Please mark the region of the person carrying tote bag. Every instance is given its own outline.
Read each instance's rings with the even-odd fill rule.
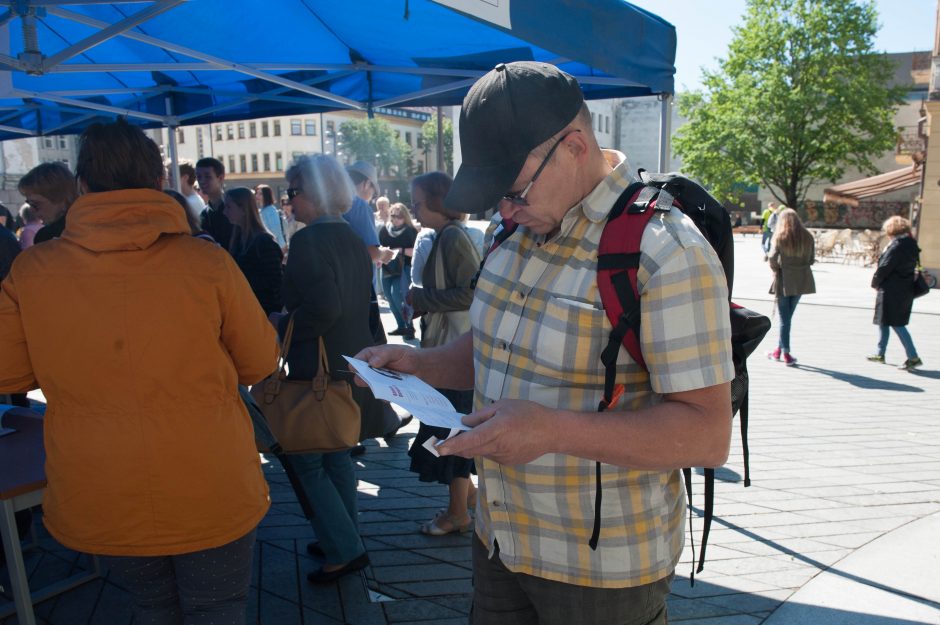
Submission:
[[[318,154],[301,156],[286,172],[287,192],[296,218],[307,225],[293,235],[282,286],[282,297],[288,315],[272,314],[271,319],[286,342],[287,379],[308,383],[328,367],[332,381],[352,382],[343,354],[352,355],[374,343],[368,320],[371,297],[372,263],[364,244],[341,216],[352,206],[354,192],[351,181],[341,165],[331,156]],[[323,563],[319,568],[308,574],[308,580],[315,584],[330,583],[344,575],[358,571],[370,563],[358,531],[356,478],[349,449],[328,452],[285,455],[315,513],[310,520],[318,541],[308,545],[308,551]],[[351,391],[361,413],[359,438],[380,436],[384,433],[381,406],[368,389],[354,386]],[[326,351],[324,360],[320,344]]]
[[[462,214],[450,212],[443,204],[443,199],[450,187],[451,179],[441,172],[433,172],[416,178],[411,185],[415,214],[423,226],[435,231],[436,235],[422,274],[422,288],[411,288],[409,299],[417,314],[422,312],[421,348],[445,344],[470,330],[469,308],[473,298],[472,282],[480,262],[479,252],[461,222]],[[445,484],[449,487],[449,506],[419,527],[422,533],[435,536],[467,531],[473,526],[468,510],[474,507],[476,492],[468,476],[474,471],[473,460],[455,456],[435,457],[422,446],[432,435],[443,440],[449,434],[447,429],[422,424],[409,452],[412,471],[418,474],[421,481]],[[472,411],[472,390],[437,389],[447,397],[458,411],[466,413]]]

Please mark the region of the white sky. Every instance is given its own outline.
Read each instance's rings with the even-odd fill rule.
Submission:
[[[725,57],[732,36],[731,27],[740,24],[746,5],[745,0],[628,0],[633,4],[656,14],[673,24],[677,30],[676,92],[700,88],[701,67],[717,68],[716,59]],[[886,52],[907,52],[932,49],[936,19],[937,0],[875,0],[881,26],[876,41],[876,49]]]

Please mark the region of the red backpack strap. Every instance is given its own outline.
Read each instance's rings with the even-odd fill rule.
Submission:
[[[640,258],[640,243],[646,226],[654,213],[653,206],[659,190],[638,182],[630,185],[618,199],[609,215],[599,243],[597,262],[597,282],[602,304],[612,327],[608,344],[600,356],[606,370],[604,400],[601,410],[612,404],[614,393],[617,355],[622,344],[631,356],[641,367],[646,368],[639,342],[640,310],[637,277]]]

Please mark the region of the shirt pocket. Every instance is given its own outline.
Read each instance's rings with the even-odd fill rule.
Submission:
[[[610,328],[605,312],[590,303],[563,297],[551,296],[546,303],[544,311],[537,323],[537,331],[534,336],[533,361],[544,374],[560,376],[567,383],[583,383],[598,375],[603,375],[603,365],[600,360],[601,353],[606,345]]]

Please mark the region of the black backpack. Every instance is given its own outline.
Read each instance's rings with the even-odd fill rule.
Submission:
[[[616,361],[621,343],[638,364],[646,368],[639,344],[640,304],[636,278],[640,257],[640,243],[644,229],[655,211],[670,211],[674,205],[691,219],[717,253],[727,279],[729,299],[732,291],[734,268],[733,232],[730,217],[726,209],[699,184],[679,174],[649,174],[641,169],[639,182],[633,183],[618,199],[608,216],[598,251],[598,286],[605,311],[613,327],[608,344],[601,357],[606,369],[604,397],[597,410],[607,410],[621,391],[616,383]],[[739,413],[744,462],[744,487],[750,486],[749,449],[747,440],[749,379],[745,360],[756,348],[770,327],[770,320],[765,316],[730,302],[731,344],[735,376],[731,383],[732,415]],[[705,483],[703,532],[696,572],[702,572],[714,506],[714,468],[704,468]],[[692,491],[691,468],[684,468],[684,475],[690,514],[692,510]],[[596,516],[592,547],[596,547],[600,519]],[[600,496],[598,483],[598,510]]]

